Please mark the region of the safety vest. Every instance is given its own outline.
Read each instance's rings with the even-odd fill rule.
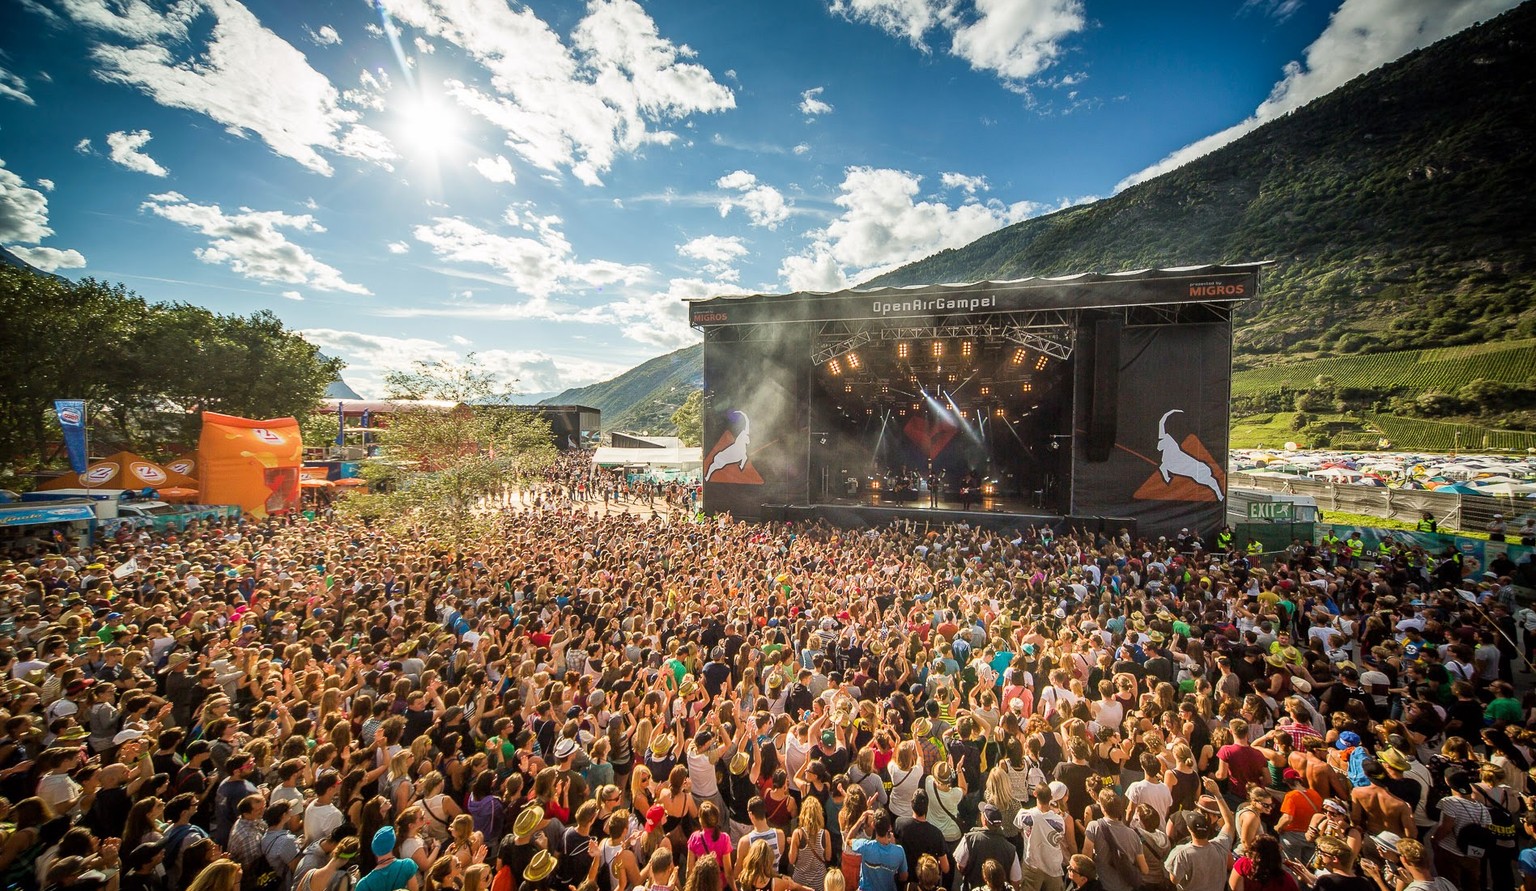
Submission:
[[[1246,550],[1249,555],[1261,555],[1264,551],[1264,547],[1262,543],[1256,540],[1253,540],[1248,543]]]
[[[1382,540],[1378,546],[1378,552],[1381,557],[1389,560],[1392,559],[1395,553],[1395,549],[1390,540]]]
[[[1423,532],[1436,532],[1436,522],[1432,519],[1420,519],[1416,524],[1416,530]]]
[[[1362,538],[1351,538],[1345,543],[1351,555],[1356,558],[1360,557],[1363,553],[1365,549],[1365,544]]]
[[[1219,549],[1223,551],[1230,550],[1233,538],[1232,534],[1228,532],[1220,532],[1217,537],[1217,544]]]

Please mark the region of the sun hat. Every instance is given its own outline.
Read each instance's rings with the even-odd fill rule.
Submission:
[[[732,756],[728,766],[731,774],[739,776],[745,774],[750,766],[750,757],[747,752],[738,752]]]
[[[1388,831],[1383,831],[1370,837],[1377,847],[1396,854],[1398,850],[1398,844],[1403,840],[1401,836],[1395,833]]]
[[[533,857],[524,871],[523,878],[530,882],[541,882],[552,873],[559,859],[547,850],[540,850]]]
[[[664,732],[652,737],[650,744],[650,749],[653,755],[661,757],[671,750],[675,741],[669,733]]]
[[[545,815],[543,808],[537,805],[530,805],[517,815],[513,825],[513,834],[520,838],[526,838],[532,835],[544,819]]]
[[[1381,751],[1378,755],[1378,760],[1385,766],[1398,771],[1405,771],[1409,769],[1409,764],[1406,758],[1399,752],[1393,749],[1388,748]]]

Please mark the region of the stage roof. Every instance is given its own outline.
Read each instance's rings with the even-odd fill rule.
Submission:
[[[873,319],[895,321],[905,318],[1043,310],[1067,310],[1202,303],[1237,303],[1257,295],[1257,272],[1271,261],[1249,263],[1132,270],[1118,273],[1087,273],[1058,277],[812,292],[730,295],[687,300],[691,324],[697,327],[774,322]]]

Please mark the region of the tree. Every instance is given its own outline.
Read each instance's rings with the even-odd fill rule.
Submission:
[[[672,413],[671,420],[684,446],[700,447],[702,439],[702,390],[693,390],[678,409]]]
[[[398,528],[424,530],[444,545],[458,549],[477,539],[489,516],[481,508],[485,499],[552,461],[555,454],[548,422],[507,402],[493,375],[481,368],[473,353],[462,363],[416,362],[410,371],[391,373],[385,377],[390,399],[407,401],[388,417],[388,425],[378,435],[382,460],[365,465],[365,474],[377,493],[347,498],[348,508],[360,516]],[[408,405],[408,401],[433,400],[433,404]]]
[[[0,469],[62,464],[51,406],[55,398],[87,399],[93,441],[149,452],[195,442],[203,409],[260,418],[308,414],[342,366],[339,361],[326,358],[268,311],[245,316],[221,315],[187,304],[152,304],[123,287],[90,279],[74,282],[12,266],[0,266],[0,387]]]

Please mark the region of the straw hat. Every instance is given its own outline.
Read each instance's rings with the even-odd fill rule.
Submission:
[[[540,850],[533,857],[523,874],[523,878],[530,882],[541,882],[552,873],[559,859],[547,850]]]
[[[731,774],[738,776],[744,775],[750,767],[750,756],[745,751],[735,753],[729,763],[729,770]]]
[[[698,685],[691,677],[687,677],[680,686],[679,693],[682,697],[690,697],[698,691]]]
[[[546,816],[541,806],[531,805],[518,814],[513,825],[513,834],[520,838],[530,837],[536,830]]]
[[[1291,677],[1291,686],[1296,692],[1305,694],[1312,691],[1312,685],[1305,678],[1299,677]]]
[[[913,734],[914,738],[919,738],[928,736],[932,733],[933,727],[931,720],[925,717],[917,719],[913,725]]]
[[[1286,664],[1286,658],[1280,653],[1273,653],[1264,656],[1265,661],[1272,666],[1279,667],[1284,667]]]
[[[671,734],[664,732],[652,737],[650,744],[650,748],[653,755],[657,757],[661,757],[665,755],[673,748],[675,741]]]

